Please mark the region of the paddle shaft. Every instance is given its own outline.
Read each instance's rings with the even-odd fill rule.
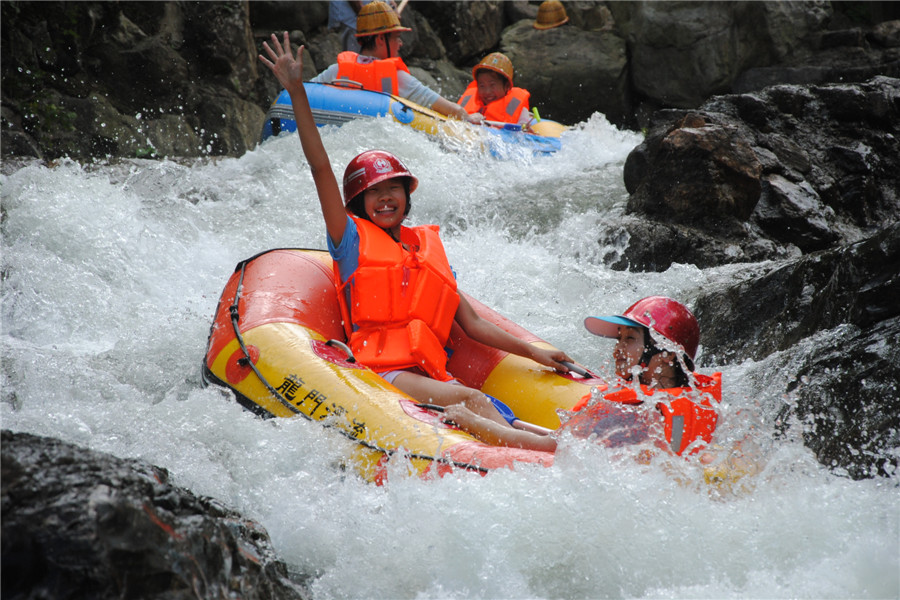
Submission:
[[[522,131],[522,126],[518,124],[495,121],[489,120],[485,120],[481,123],[494,127],[514,131]]]

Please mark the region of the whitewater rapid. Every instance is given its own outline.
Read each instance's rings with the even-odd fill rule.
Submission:
[[[799,440],[802,424],[777,437],[775,421],[796,362],[816,344],[829,343],[829,331],[761,361],[722,366],[726,396],[717,437],[723,447],[747,438],[759,457],[760,472],[730,490],[708,486],[698,465],[678,459],[645,465],[583,442],[563,445],[552,468],[527,466],[486,476],[463,472],[432,481],[395,477],[385,488],[368,485],[338,467],[349,441],[302,419],[258,420],[219,390],[201,388],[200,367],[217,298],[236,262],[272,247],[324,248],[324,229],[312,181],[295,136],[284,136],[235,159],[133,161],[82,166],[72,162],[5,164],[0,179],[2,198],[2,427],[61,439],[167,468],[176,484],[216,498],[262,524],[291,570],[308,578],[315,598],[900,598],[900,514],[897,478],[853,481],[822,467]],[[337,175],[362,150],[382,147],[399,155],[421,182],[412,199],[411,223],[438,223],[461,289],[587,364],[609,375],[611,345],[583,331],[583,316],[620,312],[640,297],[662,293],[685,301],[746,276],[754,265],[704,269],[678,264],[662,273],[614,272],[603,263],[621,249],[597,244],[598,232],[622,215],[627,197],[620,175],[625,158],[641,137],[617,130],[597,115],[568,136],[560,153],[534,158],[511,148],[508,160],[495,160],[473,149],[453,148],[379,118],[321,130]]]

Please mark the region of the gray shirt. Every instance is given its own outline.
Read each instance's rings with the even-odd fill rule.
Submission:
[[[436,92],[427,87],[412,75],[403,71],[398,71],[398,95],[419,105],[430,109],[433,105],[441,96]],[[316,83],[332,83],[337,79],[338,69],[338,64],[333,64],[309,81]]]

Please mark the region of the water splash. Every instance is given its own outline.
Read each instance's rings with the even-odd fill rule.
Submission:
[[[554,468],[525,467],[484,477],[464,472],[431,482],[396,477],[385,489],[366,485],[340,468],[348,441],[302,419],[263,421],[242,410],[226,393],[200,387],[200,365],[215,303],[236,262],[270,247],[324,247],[324,228],[312,182],[295,135],[273,140],[237,159],[190,161],[126,161],[110,165],[7,165],[0,179],[2,199],[2,423],[4,428],[53,436],[124,457],[140,458],[169,469],[176,483],[217,498],[262,523],[291,567],[313,578],[314,597],[455,598],[897,597],[900,589],[896,480],[851,481],[823,469],[799,440],[778,437],[775,419],[796,360],[810,349],[802,343],[785,353],[724,368],[725,395],[718,439],[723,446],[751,437],[765,459],[747,490],[711,490],[696,462],[660,457],[645,465],[611,450],[573,441],[562,444]],[[612,345],[583,330],[583,316],[620,311],[642,296],[662,294],[688,301],[707,288],[739,279],[752,265],[705,269],[676,264],[664,273],[617,272],[604,267],[603,256],[617,249],[597,245],[596,229],[620,216],[627,196],[621,181],[622,163],[640,137],[614,128],[598,115],[566,135],[564,150],[554,155],[499,161],[481,154],[450,152],[437,141],[379,119],[321,130],[337,175],[355,154],[382,147],[399,155],[420,180],[410,217],[413,223],[439,222],[462,289],[608,376]]]

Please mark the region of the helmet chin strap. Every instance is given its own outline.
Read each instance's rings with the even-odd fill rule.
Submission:
[[[639,365],[642,369],[639,381],[645,385],[650,385],[652,378],[648,374],[649,363],[654,356],[664,351],[656,347],[649,333],[649,329],[644,328],[644,341],[643,352],[639,360]],[[645,381],[645,375],[649,379]]]

